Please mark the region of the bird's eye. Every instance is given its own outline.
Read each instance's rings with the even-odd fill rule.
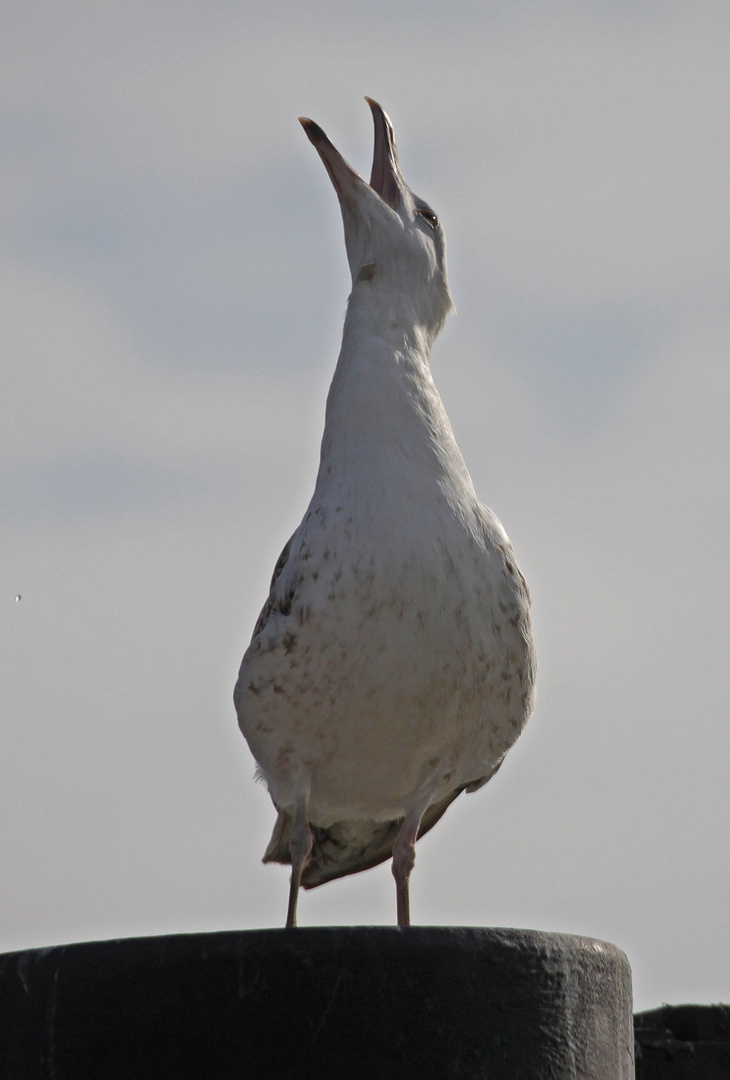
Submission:
[[[431,209],[418,207],[417,211],[422,218],[427,221],[430,226],[435,230],[439,224],[437,216]]]

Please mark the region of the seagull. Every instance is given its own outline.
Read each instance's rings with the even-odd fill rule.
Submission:
[[[368,184],[344,159],[318,125],[306,117],[299,120],[325,166],[339,199],[352,282],[339,357],[329,392],[316,488],[302,521],[279,557],[266,601],[242,661],[234,695],[239,724],[279,815],[262,861],[292,864],[286,927],[295,927],[299,891],[375,866],[392,856],[398,926],[410,926],[409,883],[417,839],[433,827],[461,791],[476,792],[494,775],[533,711],[536,666],[529,613],[529,592],[504,529],[495,514],[479,501],[430,371],[430,349],[453,305],[447,281],[444,234],[435,210],[410,190],[399,169],[392,123],[380,104],[367,97],[375,127],[373,170]]]

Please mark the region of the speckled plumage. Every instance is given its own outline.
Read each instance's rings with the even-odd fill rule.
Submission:
[[[493,775],[529,717],[533,704],[535,667],[529,616],[529,595],[506,534],[493,512],[479,503],[429,368],[430,347],[452,305],[446,278],[444,236],[432,210],[410,192],[398,169],[390,121],[372,101],[376,130],[375,155],[370,186],[353,172],[314,123],[301,121],[329,171],[340,200],[353,283],[337,367],[328,398],[320,465],[313,497],[302,522],[279,558],[268,598],[242,662],[234,697],[240,724],[280,815],[264,859],[288,862],[291,824],[302,805],[314,839],[301,876],[305,888],[389,858],[404,817],[414,815],[421,836],[463,789],[475,790]]]

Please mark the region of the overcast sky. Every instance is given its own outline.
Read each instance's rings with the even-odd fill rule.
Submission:
[[[448,236],[450,281],[457,308],[433,351],[433,371],[479,493],[504,521],[531,587],[540,667],[536,714],[493,783],[456,803],[418,848],[411,902],[416,923],[520,926],[590,935],[618,943],[633,963],[636,1006],[730,1000],[728,567],[730,147],[730,8],[725,2],[403,2],[275,4],[8,0],[0,17],[0,118],[5,165],[0,182],[1,532],[0,951],[110,937],[280,925],[285,913],[288,870],[260,864],[275,815],[235,721],[230,693],[276,558],[308,502],[349,282],[336,195],[296,116],[315,118],[356,169],[369,176],[373,126],[363,94],[377,98],[393,117],[404,177],[438,212]],[[395,892],[387,865],[302,895],[301,924],[394,922]]]

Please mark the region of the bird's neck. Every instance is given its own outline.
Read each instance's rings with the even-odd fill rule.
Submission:
[[[432,303],[426,291],[413,292],[393,281],[385,281],[376,272],[373,281],[356,282],[349,298],[343,333],[343,350],[346,343],[371,339],[380,341],[399,354],[406,351],[418,356],[428,367],[431,347],[442,326],[447,310]]]
[[[370,318],[367,310],[351,305],[347,315],[339,359],[328,397],[325,430],[322,443],[320,479],[336,471],[341,474],[361,471],[366,467],[371,475],[399,468],[416,477],[448,472],[463,477],[464,484],[471,484],[443,405],[432,379],[429,363],[431,338],[423,329],[413,324],[408,325],[393,318]]]

